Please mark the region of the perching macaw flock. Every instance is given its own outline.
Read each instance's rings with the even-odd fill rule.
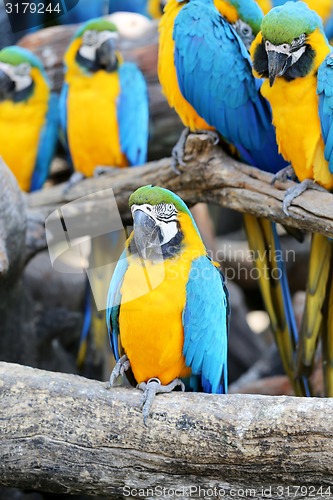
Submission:
[[[216,143],[220,140],[234,156],[246,163],[284,179],[292,170],[299,183],[287,191],[283,206],[285,211],[305,189],[333,190],[333,54],[327,39],[333,33],[333,1],[209,0],[121,1],[123,10],[135,11],[160,20],[158,75],[165,98],[186,127],[172,153],[175,176],[179,165],[186,165],[184,149],[188,133],[205,133]],[[142,406],[146,423],[155,394],[176,388],[213,393],[226,393],[228,384],[227,360],[229,319],[228,293],[221,270],[209,257],[189,209],[176,194],[157,186],[144,186],[134,191],[129,201],[134,227],[112,277],[106,302],[106,323],[99,310],[94,342],[96,349],[103,349],[105,336],[108,330],[116,365],[110,377],[111,386],[124,374],[143,391]],[[0,51],[0,154],[16,176],[21,189],[29,192],[43,187],[56,146],[59,115],[59,132],[74,171],[82,177],[93,177],[97,168],[140,166],[147,161],[149,109],[146,81],[137,66],[124,60],[118,49],[117,28],[104,18],[91,19],[78,28],[64,55],[64,82],[59,101],[52,93],[43,65],[31,52],[18,47],[8,47]],[[333,256],[331,240],[315,233],[312,238],[305,308],[301,328],[297,330],[285,266],[281,259],[274,258],[281,249],[275,223],[246,214],[243,218],[249,245],[256,255],[262,295],[284,368],[297,395],[312,395],[309,378],[313,370],[318,341],[322,342],[326,394],[333,397]],[[79,356],[81,364],[85,356],[89,322],[85,321]],[[89,6],[94,12],[84,12],[87,18],[105,7],[105,1]],[[99,253],[92,242],[91,258],[97,267]],[[108,5],[109,12],[118,11],[120,2],[113,0]],[[265,272],[279,271],[280,279],[266,279]],[[110,252],[115,243],[110,236],[103,252]],[[20,146],[13,148],[12,136]]]

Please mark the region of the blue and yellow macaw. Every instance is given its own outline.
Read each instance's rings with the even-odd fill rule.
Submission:
[[[161,76],[165,75],[164,91],[177,111],[183,113],[183,123],[190,116],[193,120],[191,130],[196,129],[199,117],[219,132],[227,142],[235,146],[242,160],[263,170],[275,173],[285,166],[285,162],[278,152],[269,103],[260,94],[261,81],[254,78],[248,50],[254,37],[259,30],[263,15],[255,1],[193,0],[182,2],[169,0],[161,23],[161,29],[169,29],[168,37],[162,32],[166,46],[161,51],[159,63]],[[245,215],[244,220],[250,247],[257,256],[256,264],[260,271],[260,287],[285,369],[291,380],[297,394],[310,394],[306,380],[294,380],[293,360],[297,339],[297,331],[284,264],[279,260],[280,248],[275,226],[268,221]],[[272,279],[272,275],[281,275],[281,280]],[[164,16],[170,17],[168,26]]]
[[[144,16],[157,19],[162,16],[163,10],[167,0],[109,0],[109,13],[115,13],[113,12],[123,11],[132,12],[144,15]]]
[[[33,191],[41,188],[48,176],[50,164],[56,148],[58,131],[58,99],[56,95],[51,93],[50,84],[41,62],[32,52],[17,46],[10,46],[0,50],[0,155],[14,174],[21,189],[25,191]]]
[[[116,49],[117,34],[115,25],[103,19],[95,19],[89,21],[79,28],[65,54],[65,77],[60,99],[60,120],[70,155],[75,171],[85,176],[92,176],[97,166],[123,167],[141,165],[146,161],[147,156],[149,111],[147,87],[143,75],[135,64],[124,62],[121,55]],[[117,243],[117,238],[106,236],[104,242],[92,240],[91,265],[98,267],[102,254],[111,255],[112,250]],[[96,311],[91,321],[96,352],[103,351],[106,332],[104,317]],[[79,357],[80,365],[85,356],[87,328],[84,328]],[[102,279],[97,284],[93,285],[94,291],[104,285]],[[106,303],[107,289],[103,302]]]
[[[227,389],[227,346],[229,307],[227,291],[221,271],[209,258],[191,213],[183,201],[169,190],[154,186],[145,186],[136,190],[131,196],[129,202],[135,228],[126,243],[125,250],[118,263],[111,281],[107,304],[107,323],[112,347],[117,364],[109,379],[112,386],[119,375],[130,368],[139,387],[144,390],[143,405],[143,415],[146,422],[154,395],[160,392],[169,392],[179,384],[184,391],[183,379],[188,379],[188,387],[193,390],[214,393],[224,393]]]
[[[333,187],[333,99],[333,61],[332,48],[328,43],[320,17],[303,2],[289,2],[272,10],[264,18],[260,32],[253,43],[251,51],[255,74],[266,79],[261,90],[272,106],[273,121],[280,150],[286,159],[291,163],[300,184],[288,190],[286,195],[285,210],[291,204],[292,199],[314,183],[331,191]],[[328,286],[332,278],[332,243],[322,235],[314,234],[312,240],[305,310],[300,333],[300,340],[297,367],[299,373],[309,373],[312,369],[318,338],[322,333],[323,345],[330,346],[328,350],[324,350],[326,391],[329,396],[333,396],[333,388],[332,311],[325,313]],[[332,298],[328,298],[328,304],[332,302]]]
[[[116,50],[117,32],[113,24],[103,19],[95,19],[87,22],[78,30],[64,56],[65,68],[64,84],[60,98],[60,119],[75,171],[79,172],[88,177],[93,175],[96,166],[109,166],[122,167],[141,164],[146,161],[147,151],[149,110],[148,105],[147,88],[143,75],[134,63],[124,62],[120,53]]]

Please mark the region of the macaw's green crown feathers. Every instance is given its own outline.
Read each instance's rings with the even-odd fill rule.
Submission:
[[[238,13],[240,19],[246,23],[251,27],[255,36],[260,31],[261,25],[263,18],[263,13],[261,9],[258,5],[255,0],[228,0],[228,3],[236,9]]]
[[[291,44],[293,40],[303,34],[309,35],[319,28],[323,31],[322,21],[316,12],[310,10],[308,6],[303,2],[288,2],[281,6],[273,8],[264,18],[262,22],[261,30],[264,39],[268,40],[275,45],[279,45],[285,43]]]
[[[117,28],[116,25],[107,20],[103,18],[96,18],[94,19],[88,20],[87,22],[83,24],[75,34],[74,39],[82,36],[84,32],[88,31],[88,30],[100,32],[105,31],[117,32]]]
[[[130,208],[133,204],[140,205],[146,204],[153,205],[157,205],[163,203],[167,204],[172,203],[176,208],[180,212],[188,213],[190,216],[190,211],[182,199],[171,191],[167,189],[156,186],[151,185],[147,185],[139,188],[134,192],[132,194],[129,199],[129,204]]]
[[[17,46],[10,46],[3,48],[0,52],[0,62],[12,65],[13,66],[17,66],[23,63],[29,63],[33,67],[38,68],[42,72],[44,72],[44,68],[39,58],[34,54],[28,50],[24,48]]]

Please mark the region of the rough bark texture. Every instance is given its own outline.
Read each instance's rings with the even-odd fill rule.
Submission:
[[[241,163],[232,159],[218,146],[214,147],[206,135],[189,135],[186,145],[187,166],[181,169],[181,175],[175,174],[171,167],[171,160],[167,158],[140,167],[128,169],[114,169],[110,175],[104,175],[99,178],[86,179],[65,194],[62,185],[38,192],[30,194],[28,198],[30,207],[35,208],[47,215],[60,206],[91,193],[100,191],[101,200],[104,196],[103,189],[112,188],[121,214],[129,219],[128,200],[131,193],[141,185],[154,184],[171,189],[178,194],[190,205],[200,202],[208,202],[231,208],[238,211],[266,217],[289,226],[311,232],[318,232],[333,237],[333,211],[332,194],[309,190],[294,200],[289,210],[290,216],[286,216],[282,209],[282,202],[286,189],[296,183],[290,181],[271,186],[272,175]]]
[[[119,498],[131,488],[216,488],[224,490],[225,498],[235,498],[234,491],[249,488],[255,489],[255,498],[265,498],[263,490],[272,487],[270,498],[302,497],[296,492],[298,486],[308,487],[308,494],[303,497],[322,498],[317,489],[333,487],[333,425],[332,420],[333,400],[241,395],[220,396],[216,395],[174,393],[156,397],[147,427],[144,426],[139,405],[140,394],[138,390],[120,388],[106,389],[106,384],[74,376],[41,371],[23,366],[0,363],[2,406],[7,411],[2,416],[0,444],[0,481],[1,485],[57,492],[96,494]],[[279,494],[279,487],[289,487],[291,493]],[[151,499],[158,496],[156,490],[144,496]],[[199,497],[198,491],[192,490],[194,499]]]

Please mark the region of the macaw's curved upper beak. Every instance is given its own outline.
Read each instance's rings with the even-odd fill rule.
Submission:
[[[268,64],[268,69],[270,86],[272,87],[277,76],[282,76],[288,67],[287,60],[288,62],[289,55],[284,53],[279,52],[272,50],[267,50]]]
[[[144,259],[150,258],[154,254],[161,254],[161,244],[162,238],[161,231],[154,219],[140,209],[136,209],[133,215],[134,227],[134,238],[137,249],[141,257]]]
[[[109,72],[114,71],[117,67],[117,58],[115,52],[115,43],[114,39],[110,38],[105,41],[97,48],[96,53],[96,60],[99,65],[104,69]]]
[[[15,83],[5,72],[0,69],[0,101],[6,100],[6,99],[10,98],[13,93],[15,90]]]

